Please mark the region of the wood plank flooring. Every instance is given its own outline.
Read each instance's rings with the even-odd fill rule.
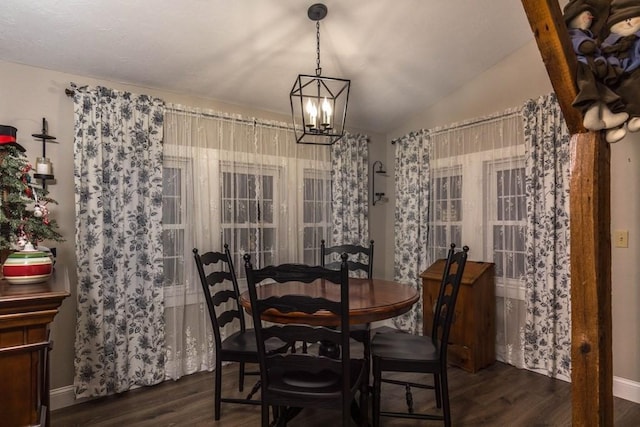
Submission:
[[[176,381],[168,381],[156,386],[135,390],[116,396],[98,399],[51,412],[51,427],[86,427],[131,426],[150,427],[173,426],[212,426],[235,427],[260,425],[260,406],[222,404],[222,418],[217,422],[213,420],[213,373],[204,372],[184,377]],[[515,368],[499,362],[474,374],[455,368],[449,368],[451,405],[454,426],[571,426],[571,395],[570,384],[528,371]],[[318,411],[304,409],[289,425],[294,426],[315,427],[336,425],[339,421],[338,412]],[[635,427],[640,425],[640,405],[614,397],[615,427]],[[382,403],[385,409],[404,410],[404,391],[402,387],[383,384]],[[427,390],[413,390],[415,410],[430,410],[435,408],[435,399],[432,392]],[[435,426],[443,424],[435,422],[382,418],[381,426]],[[223,386],[228,392],[237,391],[237,366],[224,366]],[[402,374],[394,377],[418,378]],[[251,385],[254,377],[249,377]]]

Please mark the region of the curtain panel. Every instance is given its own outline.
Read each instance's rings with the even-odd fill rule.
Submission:
[[[162,149],[164,105],[160,99],[98,87],[74,88],[74,185],[76,209],[76,247],[78,284],[74,387],[76,398],[102,396],[126,391],[133,387],[156,384],[164,379],[165,358],[162,244]]]
[[[419,131],[400,138],[394,142],[395,148],[395,163],[394,167],[396,202],[395,207],[394,280],[414,286],[419,291],[420,299],[408,313],[393,319],[394,325],[400,329],[405,330],[418,334],[422,334],[422,283],[419,275],[430,265],[427,253],[428,224],[430,184],[430,150],[431,146],[429,134],[425,131]]]
[[[527,223],[526,246],[527,269],[526,280],[526,298],[525,361],[528,368],[541,370],[550,376],[570,380],[571,366],[570,246],[569,194],[570,180],[570,137],[556,97],[553,93],[528,102],[523,110],[527,154],[526,160]]]
[[[355,135],[347,133],[341,140],[331,146],[331,170],[332,204],[331,208],[332,216],[331,234],[327,239],[327,246],[349,244],[369,246],[368,197],[369,170],[368,165],[368,137],[359,134]],[[364,259],[359,259],[354,261],[369,262]]]

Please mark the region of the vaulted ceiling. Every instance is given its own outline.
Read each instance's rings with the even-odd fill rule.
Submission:
[[[289,115],[289,92],[298,74],[314,74],[316,66],[316,27],[306,14],[313,0],[183,0],[177,1],[131,0],[2,0],[0,19],[0,60],[19,63],[91,77],[204,97]],[[530,41],[532,34],[520,1],[510,0],[325,0],[329,15],[320,23],[322,75],[352,79],[347,127],[383,133],[397,127],[407,116],[429,107]]]

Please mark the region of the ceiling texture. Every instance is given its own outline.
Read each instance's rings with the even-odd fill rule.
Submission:
[[[290,114],[289,93],[298,74],[316,74],[316,23],[308,18],[307,10],[314,0],[1,0],[0,5],[0,60],[18,63],[90,77],[207,98],[277,113]],[[408,117],[431,106],[530,41],[533,37],[520,0],[325,0],[329,15],[319,23],[322,76],[351,79],[347,127],[385,134],[398,126]]]

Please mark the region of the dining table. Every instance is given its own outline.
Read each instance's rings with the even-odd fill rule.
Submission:
[[[353,278],[349,277],[349,314],[350,324],[364,324],[387,319],[406,313],[419,299],[418,290],[409,285],[389,280],[374,278]],[[331,283],[320,279],[309,283],[297,282],[271,283],[262,284],[256,287],[257,293],[260,299],[272,296],[289,295],[303,295],[315,297],[321,297],[331,300],[340,300],[340,288]],[[269,322],[285,324],[290,323],[306,324],[316,326],[339,326],[340,320],[338,316],[329,312],[322,311],[310,314],[298,312],[284,313],[274,310],[269,310],[262,314],[262,319]],[[250,313],[251,307],[249,294],[247,290],[240,295],[240,302],[246,311]]]

